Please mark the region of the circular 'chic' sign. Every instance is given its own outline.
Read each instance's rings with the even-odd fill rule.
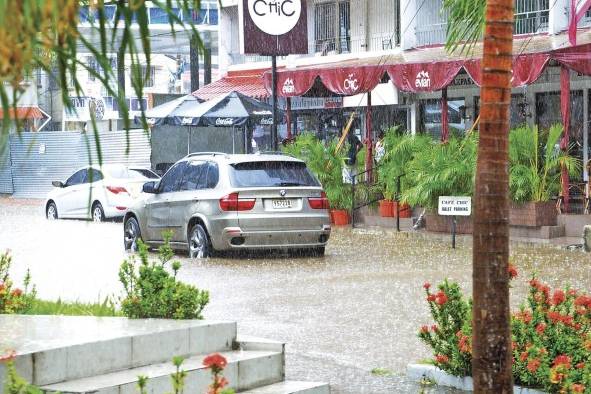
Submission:
[[[287,33],[293,29],[299,20],[301,13],[301,0],[248,0],[248,11],[253,21],[258,28],[264,32],[271,35],[282,35]]]

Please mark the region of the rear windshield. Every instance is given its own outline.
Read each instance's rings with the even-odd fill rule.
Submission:
[[[145,169],[130,169],[124,166],[111,166],[103,169],[111,178],[122,179],[156,179],[159,177],[149,170]]]
[[[319,186],[318,182],[315,178],[309,171],[304,163],[300,162],[274,161],[258,161],[256,162],[245,162],[232,165],[231,176],[231,182],[233,187],[270,187],[293,186]]]

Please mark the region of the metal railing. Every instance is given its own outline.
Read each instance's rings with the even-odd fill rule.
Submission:
[[[373,197],[368,193],[367,197],[359,204],[357,204],[357,188],[359,184],[365,183],[368,188],[368,191],[373,184],[371,179],[367,179],[366,174],[374,173],[380,166],[379,164],[374,166],[370,169],[356,174],[351,174],[351,191],[352,195],[351,212],[351,227],[355,229],[355,213],[360,209],[375,203],[383,199],[383,195],[381,192],[377,193]],[[397,190],[394,196],[394,201],[397,202],[396,207],[396,230],[400,233],[400,210],[401,182],[401,178],[406,174],[402,174],[397,177]],[[364,176],[365,180],[364,182],[357,182],[357,177]]]

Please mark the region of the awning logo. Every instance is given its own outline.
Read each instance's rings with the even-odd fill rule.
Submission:
[[[354,78],[354,74],[349,74],[347,78],[344,81],[343,86],[345,91],[356,92],[359,88],[358,79]]]
[[[427,71],[422,70],[417,74],[415,82],[415,87],[420,88],[430,88],[431,84],[431,82],[429,74]]]
[[[232,126],[233,124],[233,119],[231,118],[217,118],[215,122],[216,126]]]
[[[282,93],[287,94],[294,94],[295,92],[295,87],[294,80],[291,78],[287,78],[283,85],[282,89]]]
[[[262,31],[268,34],[277,36],[285,34],[291,31],[296,25],[300,17],[302,7],[301,0],[248,0],[248,11],[255,25]]]

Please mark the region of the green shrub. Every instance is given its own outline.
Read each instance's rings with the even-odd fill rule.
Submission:
[[[180,262],[176,261],[171,264],[172,274],[167,271],[166,267],[172,258],[173,254],[169,244],[171,233],[164,234],[165,243],[159,249],[159,261],[148,262],[148,253],[146,245],[142,243],[138,243],[140,263],[137,268],[134,256],[122,263],[119,272],[119,277],[124,289],[124,296],[121,301],[121,309],[124,315],[130,318],[160,318],[183,319],[202,319],[202,311],[209,301],[209,291],[200,290],[193,286],[176,280],[176,275],[180,267]]]
[[[591,393],[591,296],[570,288],[554,290],[534,277],[529,282],[529,295],[518,311],[511,316],[513,371],[515,383],[523,386],[541,388],[552,393]],[[429,307],[437,326],[422,326],[418,335],[434,352],[434,364],[446,372],[458,376],[466,376],[471,374],[472,335],[471,328],[470,301],[465,301],[457,284],[450,284],[446,281],[440,285],[438,294],[431,294],[428,289],[430,285],[426,284]],[[515,268],[510,267],[511,278],[516,276]]]
[[[29,291],[31,276],[28,269],[23,282],[23,289],[15,287],[10,277],[9,272],[12,260],[9,250],[0,255],[0,314],[21,314],[28,313],[31,309],[36,298],[36,290],[34,285]]]

